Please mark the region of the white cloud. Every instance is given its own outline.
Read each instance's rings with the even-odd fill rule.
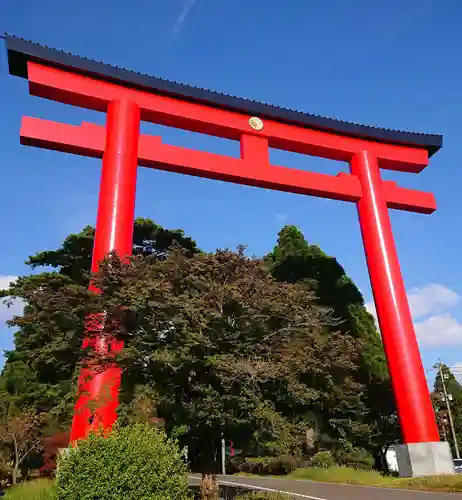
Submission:
[[[433,314],[437,314],[458,305],[462,299],[458,294],[446,287],[440,284],[430,284],[420,288],[415,288],[407,292],[413,318],[416,319]]]
[[[446,314],[431,316],[425,320],[415,324],[415,328],[419,344],[423,347],[445,346],[458,345],[462,344],[462,324],[457,321],[450,313],[444,313]]]
[[[462,302],[462,297],[452,290],[440,284],[433,283],[420,287],[412,289],[407,293],[416,332],[419,343],[422,347],[449,346],[462,344],[462,324],[451,315],[448,311]],[[371,301],[366,304],[367,310],[377,319],[374,303]],[[421,321],[416,322],[417,318]]]
[[[177,19],[173,29],[173,36],[177,36],[178,35],[180,31],[182,26],[186,20],[192,9],[197,0],[186,0],[182,11]]]
[[[456,379],[460,382],[462,382],[462,362],[457,362],[450,367],[451,372],[453,373]]]
[[[422,287],[414,288],[407,292],[411,313],[414,320],[428,316],[441,313],[450,309],[457,305],[462,301],[462,297],[453,291],[443,285],[434,283],[426,285]],[[367,310],[376,317],[375,305],[372,300],[366,304]]]
[[[0,275],[0,290],[4,290],[8,288],[9,288],[11,282],[14,282],[17,278],[17,276],[7,275]]]
[[[22,300],[16,298],[11,304],[9,308],[4,302],[8,299],[7,297],[0,299],[0,327],[4,326],[5,322],[13,317],[13,316],[21,314],[23,310],[24,304]],[[0,290],[4,290],[9,288],[10,283],[16,280],[18,276],[4,275],[0,275]]]

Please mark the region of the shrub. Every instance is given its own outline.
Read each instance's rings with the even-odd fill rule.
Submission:
[[[281,468],[284,474],[289,474],[296,470],[298,467],[298,463],[296,457],[295,457],[291,455],[282,455],[280,458]]]
[[[314,455],[310,460],[310,467],[327,468],[332,467],[335,465],[335,461],[333,457],[329,451],[321,451]]]
[[[297,459],[291,455],[283,455],[280,457],[248,457],[242,461],[235,461],[232,466],[240,472],[258,475],[281,475],[288,474],[297,469],[298,465]]]
[[[245,465],[246,461],[244,460],[246,459],[241,456],[237,456],[239,457],[234,457],[230,458],[226,465],[226,469],[228,474],[235,474],[240,472],[244,472]]]
[[[266,457],[248,457],[243,461],[239,462],[235,462],[237,467],[240,472],[251,474],[261,475],[267,473],[268,465],[270,458]]]
[[[11,483],[12,473],[12,469],[8,464],[7,458],[1,455],[0,456],[0,492],[3,485],[6,485]]]
[[[54,475],[56,468],[57,457],[60,449],[63,449],[67,447],[69,443],[69,432],[60,432],[42,439],[43,449],[43,464],[40,469],[40,473],[45,476],[50,477]]]
[[[361,448],[355,448],[349,451],[339,450],[335,453],[335,457],[336,461],[339,465],[343,465],[349,467],[365,470],[372,470],[374,465],[374,460],[372,456],[365,450]]]
[[[262,474],[279,475],[284,474],[283,470],[282,463],[280,459],[275,457],[270,457],[266,463],[266,467],[263,469]]]
[[[176,443],[168,439],[164,432],[147,424],[136,424],[115,431],[105,438],[101,435],[92,435],[86,440],[79,443],[78,448],[69,448],[67,453],[61,456],[58,461],[57,488],[57,500],[183,500],[188,498],[188,486],[185,465],[181,457],[180,450]]]

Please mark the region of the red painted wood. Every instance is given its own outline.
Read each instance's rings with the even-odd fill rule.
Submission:
[[[28,67],[29,84],[31,94],[60,102],[105,112],[109,102],[115,99],[125,99],[135,102],[140,106],[142,120],[220,137],[237,140],[241,139],[242,134],[252,134],[268,138],[269,146],[273,148],[348,162],[356,152],[366,149],[374,153],[379,159],[382,168],[411,172],[420,172],[428,163],[428,153],[424,148],[407,147],[369,141],[277,122],[272,120],[264,120],[264,129],[260,132],[254,132],[248,125],[248,115],[183,100],[142,91],[59,69],[29,62]]]
[[[351,164],[351,172],[359,178],[362,188],[362,197],[357,203],[358,213],[372,288],[390,374],[393,386],[404,442],[409,443],[439,441],[439,435],[414,329],[404,284],[401,273],[383,188],[377,158],[366,150],[353,157]]]
[[[160,137],[141,135],[138,156],[140,165],[168,171],[265,188],[346,201],[358,201],[362,193],[357,177],[342,173],[337,176],[309,172],[266,164],[269,159],[266,138],[243,134],[241,142],[241,159],[203,152],[162,144]],[[35,118],[23,117],[21,129],[21,144],[29,145],[93,157],[101,157],[104,146],[104,128],[93,124],[83,123],[80,127]],[[436,209],[434,194],[399,187],[394,182],[384,181],[387,204],[391,208],[429,214]]]

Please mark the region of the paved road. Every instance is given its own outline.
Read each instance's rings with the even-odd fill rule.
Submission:
[[[218,476],[219,484],[225,486],[235,486],[240,489],[251,488],[256,488],[265,491],[281,491],[293,495],[294,500],[304,499],[319,500],[453,500],[457,499],[462,500],[462,494],[422,492],[404,490],[353,486],[313,482],[282,479],[266,478],[253,478],[241,476]],[[199,484],[199,478],[196,476],[190,478],[191,485]]]

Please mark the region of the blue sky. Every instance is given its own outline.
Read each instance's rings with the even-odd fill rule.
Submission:
[[[451,365],[462,363],[462,268],[460,264],[460,226],[462,174],[459,167],[462,106],[462,72],[460,68],[462,3],[458,0],[390,0],[381,3],[364,0],[286,1],[264,0],[139,0],[132,2],[113,0],[66,2],[55,0],[0,0],[0,30],[74,53],[149,74],[322,115],[384,127],[444,134],[444,148],[433,158],[428,169],[419,175],[384,172],[384,178],[397,180],[401,185],[435,192],[439,209],[433,216],[391,212],[403,273],[410,297],[425,366],[429,368],[439,358]],[[136,212],[171,228],[184,228],[205,250],[247,244],[251,253],[262,255],[274,246],[279,228],[287,222],[299,226],[308,240],[337,257],[370,301],[371,293],[354,205],[221,183],[140,168]],[[97,160],[19,146],[19,125],[23,114],[77,124],[83,119],[103,124],[103,115],[28,96],[27,82],[8,75],[5,51],[0,49],[0,163],[2,170],[0,198],[4,244],[0,247],[0,284],[28,271],[23,260],[39,250],[57,247],[67,234],[95,221],[100,166]],[[147,125],[143,131],[162,133],[165,142],[221,153],[238,154],[238,143]],[[283,152],[272,152],[273,162],[333,174],[346,167],[342,164]],[[0,348],[10,348],[12,333],[0,329]],[[2,321],[11,312],[1,311]]]

